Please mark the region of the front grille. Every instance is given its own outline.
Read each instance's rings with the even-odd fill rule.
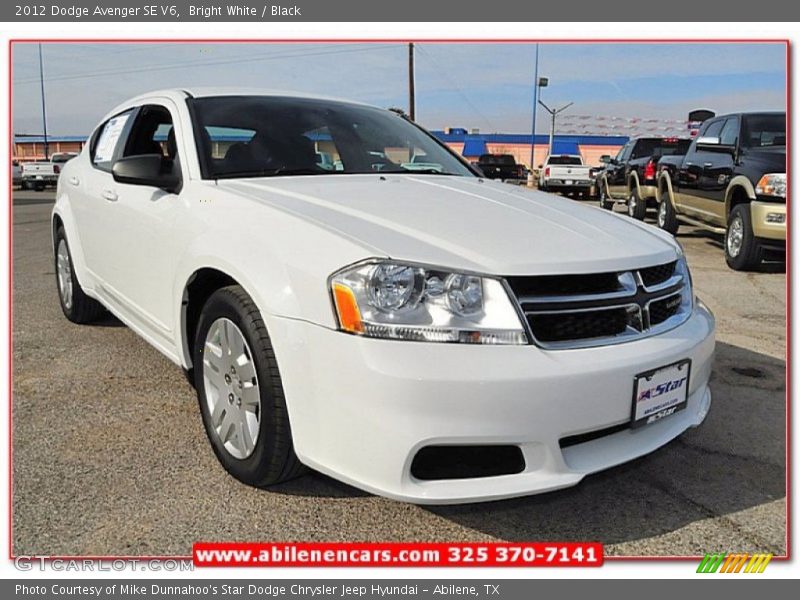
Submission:
[[[535,342],[541,346],[554,349],[595,346],[630,340],[670,328],[684,321],[690,311],[683,299],[684,287],[690,285],[685,269],[678,269],[676,260],[671,262],[635,270],[587,274],[551,275],[528,277],[507,277],[507,282],[525,316],[531,334]]]
[[[620,335],[626,330],[628,323],[627,312],[625,308],[610,308],[606,309],[566,313],[540,313],[527,315],[527,319],[535,339],[544,342],[560,342],[577,339],[585,339]]]
[[[508,277],[507,281],[518,297],[531,296],[547,296],[607,293],[619,291],[620,287],[619,279],[616,273],[598,273],[586,275],[550,275],[535,277]]]
[[[639,272],[645,287],[651,287],[666,282],[675,273],[676,261],[642,269]]]
[[[664,322],[668,319],[676,314],[680,310],[682,298],[680,294],[673,294],[673,295],[651,302],[649,306],[649,316],[651,326],[659,324]]]

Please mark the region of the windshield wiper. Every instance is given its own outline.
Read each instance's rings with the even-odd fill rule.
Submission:
[[[436,175],[455,176],[459,176],[458,174],[439,170],[431,168],[424,169],[407,169],[389,170],[385,170],[377,171],[377,173],[384,174],[384,173],[395,174],[429,174]]]
[[[336,171],[319,170],[311,168],[292,168],[280,167],[276,169],[249,170],[237,171],[230,171],[216,174],[215,179],[243,178],[254,177],[267,177],[285,175],[323,175],[336,173]]]

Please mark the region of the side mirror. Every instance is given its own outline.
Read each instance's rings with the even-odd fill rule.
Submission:
[[[150,186],[159,188],[169,192],[175,192],[179,189],[181,181],[174,162],[158,154],[143,154],[124,157],[117,160],[112,167],[112,176],[116,182],[129,184]]]
[[[719,137],[711,136],[705,136],[698,138],[696,143],[697,147],[719,147],[721,142]]]
[[[708,136],[704,136],[697,139],[696,146],[699,149],[711,152],[715,152],[735,154],[736,150],[736,145],[726,144],[722,144],[720,137]]]
[[[612,162],[612,157],[609,155],[601,155],[599,159],[600,163],[604,164],[608,164]]]

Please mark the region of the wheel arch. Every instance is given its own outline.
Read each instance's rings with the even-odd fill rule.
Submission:
[[[741,175],[733,178],[729,184],[725,196],[725,215],[726,221],[734,206],[745,203],[749,203],[756,200],[755,190],[751,181],[747,178]]]
[[[224,270],[216,267],[207,266],[198,268],[188,276],[183,285],[183,290],[180,297],[180,316],[179,320],[180,342],[179,348],[186,368],[191,369],[193,365],[194,341],[197,326],[203,307],[210,296],[219,289],[233,285],[237,285],[243,288],[252,298],[253,296],[240,281]]]
[[[670,177],[666,173],[662,173],[658,180],[657,184],[658,194],[656,200],[659,204],[665,191],[668,195],[668,199],[675,211],[677,211],[674,198],[674,194]]]
[[[70,254],[75,275],[80,285],[89,296],[93,297],[93,281],[87,269],[82,245],[68,199],[64,196],[58,198],[51,214],[51,241],[53,256],[56,248],[56,237],[59,227],[63,228],[68,241]]]
[[[629,198],[635,186],[637,193],[641,198],[641,191],[639,179],[637,171],[632,169],[628,176],[628,181],[627,185],[628,189],[628,196]]]

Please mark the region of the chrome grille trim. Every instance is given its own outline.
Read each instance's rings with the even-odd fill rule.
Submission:
[[[619,289],[594,293],[523,295],[517,296],[512,286],[506,281],[506,288],[512,298],[516,299],[517,309],[524,320],[528,335],[535,345],[548,350],[576,349],[610,345],[636,340],[663,333],[678,326],[687,320],[692,310],[691,289],[688,302],[684,291],[691,284],[688,272],[675,267],[667,279],[646,286],[639,268],[616,273]],[[584,315],[594,312],[610,312],[615,310],[626,310],[625,319],[619,314],[613,316],[609,323],[621,327],[618,333],[593,337],[580,336],[602,329],[605,324],[600,314],[596,324],[588,323],[581,319],[564,323],[567,329],[572,327],[577,337],[570,339],[540,339],[545,336],[560,337],[565,333],[557,327],[539,326],[537,335],[536,318],[557,318],[566,314]],[[674,307],[674,312],[659,323],[651,324],[650,309],[653,304],[673,297],[678,297],[681,301]],[[669,268],[668,264],[648,268]]]

